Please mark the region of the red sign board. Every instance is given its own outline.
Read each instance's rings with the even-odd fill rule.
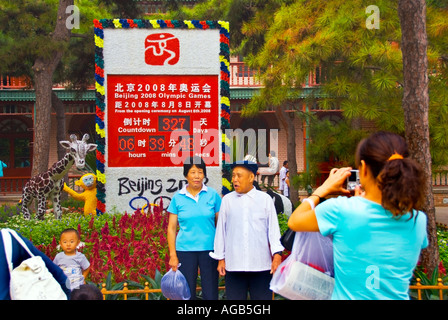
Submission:
[[[108,75],[107,79],[108,167],[164,167],[181,166],[185,157],[195,155],[201,156],[208,165],[215,166],[219,165],[219,85],[217,75]]]

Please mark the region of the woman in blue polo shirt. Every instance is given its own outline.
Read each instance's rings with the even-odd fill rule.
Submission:
[[[320,204],[320,199],[332,194],[343,193],[349,195],[349,191],[342,186],[350,174],[350,168],[332,169],[328,178],[309,198],[305,199],[289,218],[288,225],[292,230],[302,232],[319,232],[324,236],[333,236],[333,243],[335,283],[332,299],[337,300],[347,299],[364,300],[409,299],[409,285],[419,258],[421,250],[428,245],[427,230],[427,217],[423,211],[419,211],[424,201],[425,187],[422,168],[416,161],[409,158],[409,153],[405,139],[397,134],[386,132],[376,132],[359,143],[356,153],[356,163],[358,168],[362,190],[358,185],[353,197],[333,197]]]
[[[198,268],[200,269],[203,298],[207,300],[218,300],[218,280],[217,261],[209,257],[209,252],[213,251],[217,217],[221,203],[221,198],[215,190],[205,185],[203,181],[206,176],[206,165],[200,157],[187,158],[184,164],[184,175],[189,183],[174,195],[168,208],[169,215],[168,236],[168,241],[170,258],[169,263],[171,268],[176,271],[180,262],[179,269],[187,280],[191,293],[191,300],[196,298],[196,283],[198,275]],[[179,223],[179,231],[176,238],[176,232]]]

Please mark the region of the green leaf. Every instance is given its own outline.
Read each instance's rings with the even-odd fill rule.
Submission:
[[[376,89],[381,91],[386,90],[390,90],[397,87],[397,79],[395,76],[381,72],[376,72],[372,80],[372,84]]]

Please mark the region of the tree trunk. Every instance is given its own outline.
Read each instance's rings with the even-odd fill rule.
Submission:
[[[38,57],[33,66],[35,94],[36,97],[34,131],[35,133],[33,147],[33,159],[32,176],[38,174],[47,170],[49,162],[49,150],[51,118],[51,102],[53,83],[53,74],[62,57],[64,50],[62,45],[59,49],[54,51],[50,57]],[[55,42],[65,42],[69,40],[71,30],[66,27],[66,20],[68,16],[66,9],[68,5],[73,5],[74,0],[60,0],[58,9],[56,27],[50,39]]]
[[[60,141],[66,140],[66,129],[65,106],[63,103],[53,91],[52,94],[52,107],[56,113],[57,133],[56,137],[57,143],[57,152],[59,161],[65,156],[66,150],[59,142]],[[62,192],[60,196],[61,201],[68,200],[68,195],[66,192]],[[68,183],[68,173],[64,178],[65,183],[69,184]]]
[[[56,112],[57,128],[57,136],[56,136],[58,143],[57,151],[58,157],[58,159],[62,159],[65,155],[66,151],[66,149],[59,144],[59,141],[66,140],[66,136],[65,111],[65,106],[63,103],[53,91],[52,94],[52,107],[55,112]]]
[[[426,19],[426,5],[425,0],[398,0],[398,11],[402,32],[402,40],[401,47],[403,58],[403,67],[404,85],[402,105],[404,112],[406,138],[412,157],[421,164],[424,169],[426,196],[423,210],[427,213],[428,221],[427,227],[429,242],[428,248],[422,251],[422,264],[431,275],[438,265],[439,257],[436,228],[434,200],[432,186],[432,178],[428,113],[429,113],[428,73]]]
[[[282,125],[286,129],[287,143],[287,159],[289,168],[290,176],[290,181],[293,181],[295,176],[297,176],[296,146],[296,138],[294,123],[294,118],[291,118],[286,111],[286,105],[284,104],[278,107],[277,107],[275,112],[277,119]],[[290,200],[292,201],[293,205],[297,205],[299,201],[298,191],[292,183],[290,185]]]
[[[50,128],[51,124],[51,99],[52,79],[52,75],[42,71],[36,67],[34,74],[34,84],[36,99],[35,109],[34,126],[33,158],[32,177],[47,170],[48,169],[49,155]]]

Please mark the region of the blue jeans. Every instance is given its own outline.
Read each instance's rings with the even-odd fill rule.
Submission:
[[[181,265],[179,269],[185,277],[189,286],[191,294],[191,300],[196,300],[196,287],[198,275],[198,269],[199,267],[201,278],[202,295],[204,300],[218,300],[218,283],[219,275],[217,269],[218,261],[209,256],[209,251],[177,251],[178,260]]]

